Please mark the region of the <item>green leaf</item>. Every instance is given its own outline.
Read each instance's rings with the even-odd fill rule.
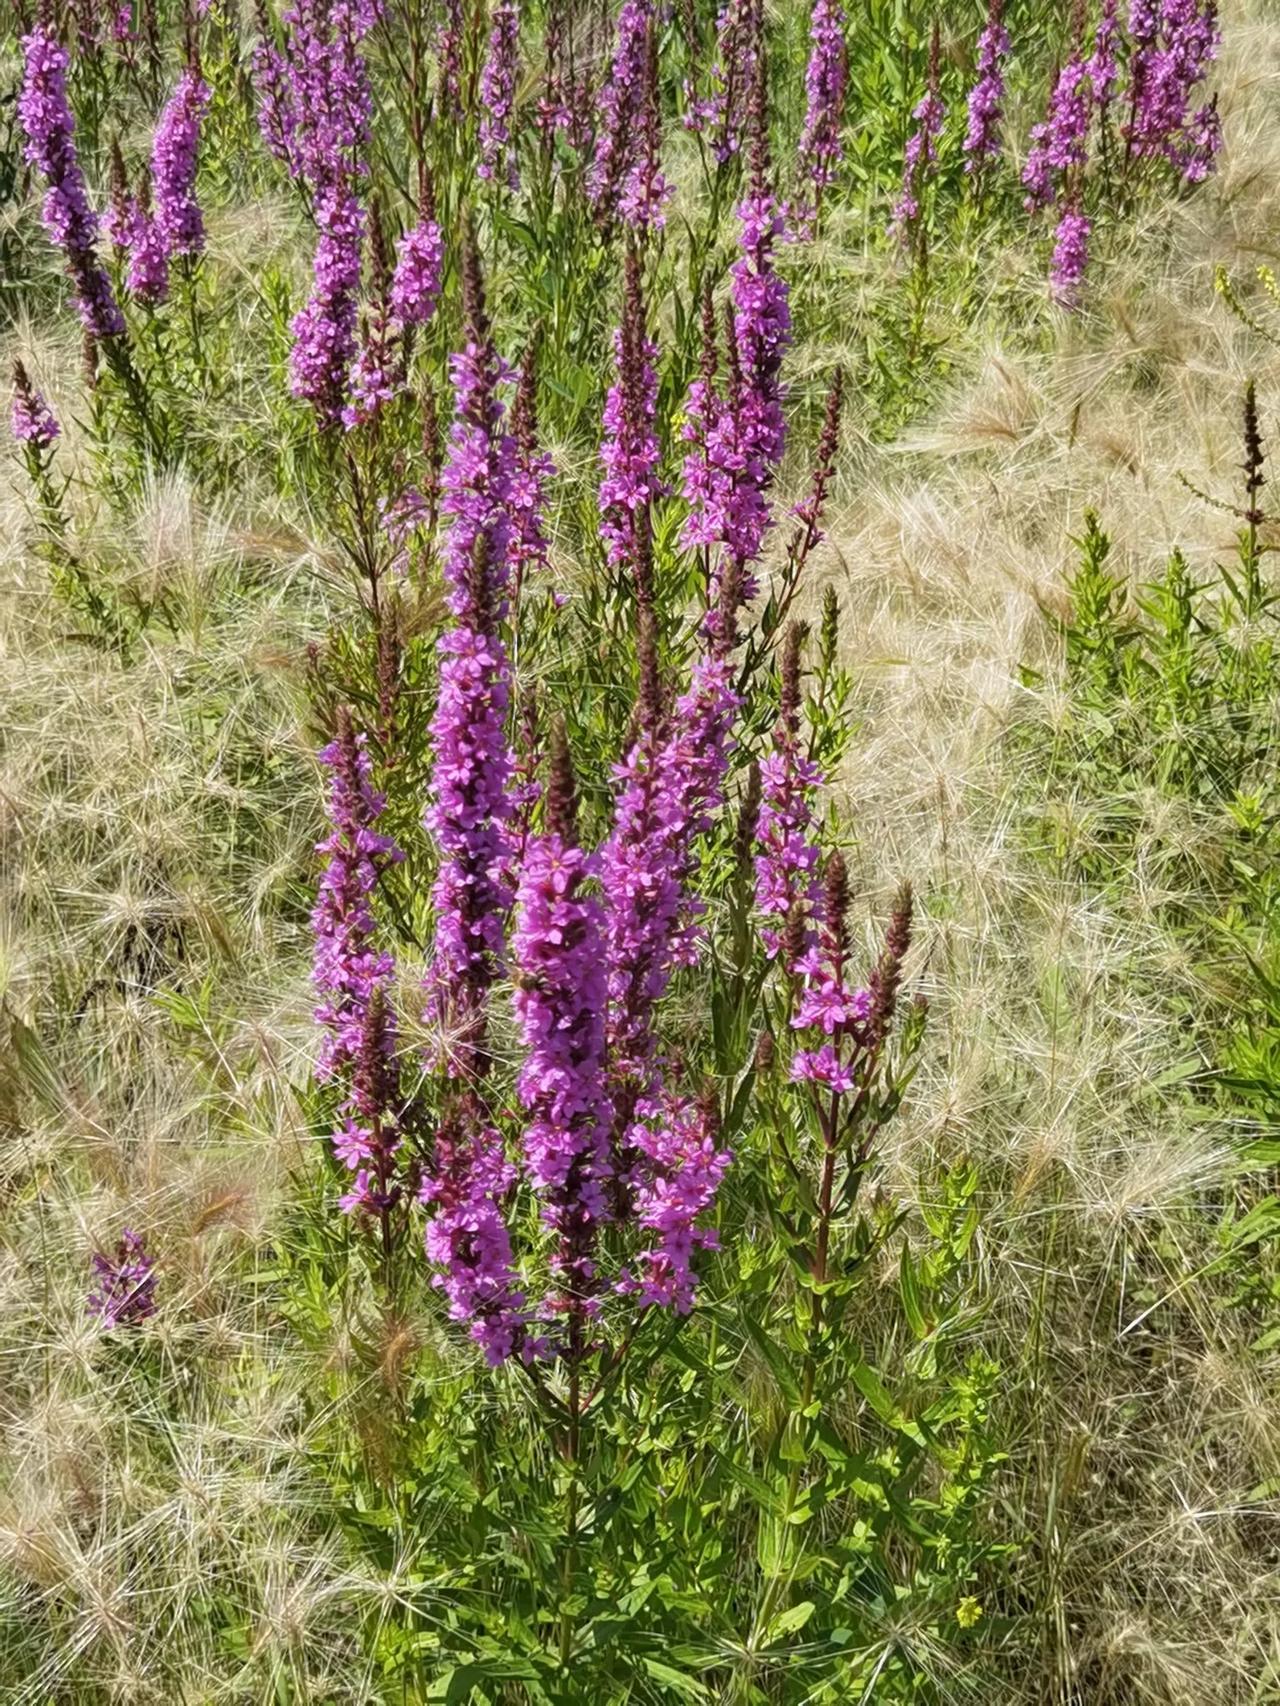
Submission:
[[[772,1645],[787,1636],[794,1634],[805,1627],[815,1610],[815,1602],[805,1601],[781,1612],[770,1624],[766,1632],[765,1639],[767,1645]]]
[[[686,1698],[699,1701],[712,1699],[706,1687],[696,1678],[660,1660],[645,1655],[643,1662],[646,1671],[654,1680],[663,1682],[674,1688]]]

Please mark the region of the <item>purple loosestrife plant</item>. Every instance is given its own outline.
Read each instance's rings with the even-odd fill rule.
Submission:
[[[443,479],[443,512],[449,524],[443,551],[443,567],[453,621],[441,640],[440,688],[432,726],[435,760],[426,823],[442,856],[433,896],[436,924],[435,948],[429,978],[430,1010],[437,1019],[452,1017],[462,1026],[462,1070],[468,1069],[468,1034],[479,1017],[502,955],[504,923],[511,896],[503,874],[507,858],[508,781],[512,765],[504,728],[510,699],[510,673],[502,633],[509,576],[510,500],[515,445],[504,429],[504,410],[496,392],[507,373],[495,350],[485,315],[477,258],[470,240],[463,255],[467,344],[450,362],[457,407]]]
[[[781,669],[780,709],[773,735],[772,752],[761,761],[761,802],[757,821],[756,906],[766,921],[760,932],[769,958],[780,958],[786,970],[796,977],[813,942],[811,916],[817,897],[818,848],[813,838],[814,801],[822,777],[802,746],[800,726],[802,626],[792,624],[787,633]]]
[[[1078,195],[1064,210],[1057,226],[1050,273],[1050,293],[1053,301],[1065,309],[1073,310],[1079,306],[1082,285],[1088,262],[1088,241],[1092,227],[1091,222],[1080,209]]]
[[[713,1205],[724,1174],[732,1159],[730,1151],[718,1147],[718,1112],[714,1092],[695,1099],[665,1095],[646,1123],[633,1127],[633,1141],[646,1176],[635,1192],[634,1213],[637,1225],[654,1235],[654,1242],[636,1257],[636,1271],[625,1270],[618,1289],[635,1294],[643,1305],[671,1308],[680,1315],[690,1312],[697,1288],[691,1260],[697,1250],[719,1248],[717,1230],[699,1223]]]
[[[15,358],[13,365],[13,393],[10,420],[13,438],[26,449],[40,455],[48,451],[61,435],[60,428],[43,394],[33,385],[22,361]]]
[[[401,327],[424,325],[429,322],[439,301],[443,274],[444,254],[443,232],[436,220],[425,211],[417,223],[397,241],[397,258],[391,286],[391,311]]]
[[[937,168],[937,141],[943,126],[945,110],[940,94],[940,42],[938,26],[935,22],[932,35],[926,92],[912,112],[917,125],[906,145],[901,189],[889,225],[890,234],[909,238],[919,227],[924,187]]]
[[[1189,182],[1202,181],[1211,168],[1221,140],[1216,104],[1211,102],[1191,111],[1192,93],[1205,79],[1221,44],[1214,0],[1161,0],[1158,9],[1153,5],[1130,23],[1135,45],[1130,60],[1129,122],[1124,127],[1129,158],[1147,159],[1163,157],[1172,163]]]
[[[658,70],[658,27],[656,17],[650,14],[646,33],[644,75],[632,146],[632,158],[618,195],[617,210],[623,222],[638,232],[661,229],[665,224],[665,209],[673,191],[660,169],[660,106]]]
[[[151,169],[156,225],[171,255],[196,255],[202,252],[206,241],[203,217],[195,192],[201,124],[211,99],[211,91],[195,67],[189,67],[184,72],[157,125],[152,154]]]
[[[638,157],[643,143],[643,117],[654,14],[653,0],[624,0],[618,19],[616,47],[608,76],[599,94],[594,156],[587,174],[586,193],[598,219],[607,224],[616,216],[621,189],[641,162]]]
[[[96,1252],[91,1256],[95,1288],[87,1299],[87,1312],[100,1321],[104,1331],[135,1326],[156,1313],[155,1291],[157,1280],[154,1260],[147,1252],[142,1234],[126,1228],[112,1253]]]
[[[393,841],[374,827],[385,806],[384,797],[373,789],[365,735],[356,733],[346,708],[339,712],[337,737],[319,755],[331,774],[328,808],[330,832],[316,850],[328,860],[311,920],[315,939],[313,978],[320,1000],[314,1016],[326,1033],[316,1074],[323,1083],[350,1072],[361,1052],[370,1004],[376,991],[386,992],[395,970],[391,956],[375,947],[375,922],[370,901],[385,868],[404,857]]]
[[[541,1201],[542,1217],[557,1239],[552,1258],[553,1278],[564,1289],[539,1311],[544,1318],[567,1316],[570,1356],[582,1354],[584,1317],[598,1313],[596,1243],[609,1214],[611,1112],[605,1076],[605,1016],[608,987],[604,954],[604,909],[594,885],[598,862],[577,845],[575,786],[563,724],[557,724],[552,741],[551,772],[546,796],[544,833],[533,837],[525,850],[517,897],[512,953],[515,970],[515,1011],[526,1053],[519,1077],[520,1098],[530,1118],[524,1134],[524,1168]]]
[[[509,502],[511,521],[509,556],[513,612],[518,608],[521,591],[528,573],[545,571],[549,559],[544,517],[546,488],[556,471],[551,458],[538,447],[537,370],[535,347],[531,342],[522,361],[511,420],[514,449]]]
[[[78,310],[85,328],[99,341],[122,335],[126,327],[108,277],[95,253],[99,222],[90,207],[74,141],[74,122],[66,92],[68,57],[49,22],[41,21],[23,38],[24,74],[17,105],[18,117],[26,137],[25,157],[47,181],[42,220],[52,240],[63,251],[76,294]]]
[[[264,0],[255,0],[255,15],[258,37],[252,50],[251,65],[253,82],[258,93],[258,126],[267,150],[280,164],[292,168],[294,157],[294,136],[297,126],[290,75],[285,57],[280,51],[270,24]]]
[[[824,194],[835,180],[843,153],[842,132],[848,73],[848,57],[845,39],[846,16],[838,0],[813,0],[810,27],[811,49],[806,71],[806,113],[799,148],[799,175],[802,187],[791,216],[798,236],[810,238],[816,228]]]
[[[764,18],[762,0],[726,0],[716,20],[716,56],[710,76],[709,93],[700,97],[694,88],[686,89],[685,127],[697,134],[709,134],[717,163],[723,165],[740,153],[747,133],[744,123],[749,96],[757,80],[759,60],[763,49]]]
[[[1005,93],[1004,62],[1010,51],[1010,38],[1003,21],[1003,0],[990,0],[987,21],[978,42],[977,76],[968,96],[968,124],[963,146],[966,157],[965,170],[971,175],[980,173],[987,162],[998,157],[1001,149],[1001,128],[1003,104]]]
[[[655,365],[658,347],[647,337],[639,255],[633,247],[626,258],[622,320],[614,336],[616,379],[607,394],[603,417],[604,433],[599,454],[603,473],[599,488],[601,527],[610,566],[628,570],[635,585],[641,552],[638,532],[648,527],[650,507],[663,490],[658,473],[660,448],[656,425],[658,381]]]
[[[393,313],[390,298],[392,281],[390,264],[380,211],[375,201],[370,210],[370,305],[364,317],[359,350],[349,376],[350,401],[342,409],[343,424],[349,431],[375,418],[403,386],[406,365],[401,329]]]
[[[151,305],[164,301],[169,294],[170,272],[170,249],[151,207],[150,178],[144,174],[137,197],[131,204],[125,234],[125,245],[128,255],[126,283],[129,294],[138,301]]]
[[[516,154],[511,132],[518,69],[519,11],[517,0],[495,0],[486,58],[480,76],[480,118],[479,125],[480,159],[476,173],[483,180],[504,179],[510,189],[517,190],[519,183]]]
[[[1023,206],[1031,213],[1052,204],[1064,179],[1073,172],[1083,169],[1087,161],[1087,145],[1092,103],[1093,86],[1077,40],[1071,54],[1056,78],[1045,120],[1032,128],[1030,149],[1021,174],[1026,193]]]
[[[307,303],[290,324],[294,339],[290,358],[291,388],[295,396],[311,404],[323,429],[339,423],[346,398],[348,371],[355,352],[364,210],[350,186],[341,177],[322,191],[315,211],[320,234],[313,265],[313,291]]]
[[[1111,105],[1119,75],[1118,53],[1121,34],[1118,16],[1118,0],[1103,0],[1101,13],[1095,36],[1093,50],[1087,68],[1097,109],[1104,119]]]

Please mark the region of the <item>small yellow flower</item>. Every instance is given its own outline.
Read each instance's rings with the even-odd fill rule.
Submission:
[[[983,1608],[977,1599],[971,1596],[965,1596],[957,1605],[955,1614],[958,1625],[965,1629],[971,1628],[977,1624],[983,1615]]]

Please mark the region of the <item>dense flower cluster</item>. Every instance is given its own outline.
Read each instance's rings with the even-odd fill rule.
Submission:
[[[716,160],[722,165],[742,150],[745,141],[748,94],[756,86],[761,58],[764,20],[762,0],[725,0],[716,23],[716,55],[710,78],[709,92],[700,96],[694,86],[687,86],[684,122],[687,129],[711,137]]]
[[[339,179],[323,189],[315,211],[320,235],[313,263],[313,293],[291,324],[294,342],[290,357],[291,385],[294,395],[314,406],[321,426],[331,426],[340,419],[347,388],[348,373],[356,348],[356,331],[365,217],[361,203],[347,182]]]
[[[1050,275],[1050,292],[1054,301],[1064,308],[1074,309],[1079,303],[1081,285],[1087,268],[1088,256],[1088,240],[1091,230],[1091,222],[1080,209],[1077,202],[1065,208],[1057,226]]]
[[[772,751],[761,761],[761,803],[757,822],[756,907],[768,922],[761,932],[769,957],[780,957],[787,970],[796,974],[814,941],[810,916],[818,895],[817,876],[819,853],[813,838],[813,803],[822,778],[815,764],[807,757],[800,740],[800,653],[803,631],[794,625],[789,631],[783,660],[780,710],[773,734]]]
[[[657,25],[653,0],[625,0],[618,17],[617,42],[609,74],[598,96],[599,117],[596,128],[594,154],[587,177],[587,196],[601,219],[611,219],[615,213],[637,228],[660,227],[664,221],[663,210],[671,192],[658,167]]]
[[[433,218],[425,216],[398,240],[396,264],[391,286],[391,308],[393,314],[401,327],[428,323],[439,300],[444,262],[444,242],[441,227]]]
[[[211,99],[211,91],[195,68],[188,68],[183,74],[158,123],[153,145],[151,175],[155,206],[155,224],[170,255],[194,255],[204,249],[205,237],[203,215],[195,194],[195,184],[201,123]]]
[[[1208,173],[1221,144],[1221,130],[1214,101],[1192,110],[1193,93],[1204,80],[1220,46],[1215,0],[1161,0],[1160,6],[1139,4],[1131,8],[1130,29],[1136,46],[1131,58],[1130,118],[1125,128],[1127,148],[1138,158],[1162,157],[1172,162],[1189,182],[1201,181]]]
[[[421,1199],[433,1210],[425,1235],[425,1255],[438,1268],[433,1283],[445,1293],[453,1320],[469,1323],[470,1335],[492,1367],[500,1364],[520,1348],[530,1355],[534,1350],[526,1335],[525,1297],[517,1282],[510,1237],[500,1206],[516,1182],[516,1168],[505,1159],[500,1133],[487,1123],[475,1097],[467,1097],[448,1114],[435,1134],[433,1166],[421,1189]]]
[[[637,1225],[655,1235],[655,1242],[636,1257],[638,1272],[625,1272],[619,1289],[635,1293],[644,1305],[673,1308],[679,1314],[689,1313],[694,1300],[696,1282],[691,1263],[695,1250],[718,1248],[716,1229],[698,1224],[711,1207],[732,1157],[729,1151],[718,1147],[716,1109],[713,1097],[698,1099],[664,1097],[656,1107],[645,1110],[648,1118],[632,1128],[632,1145],[640,1157],[644,1178],[635,1191],[634,1210]]]
[[[838,0],[814,0],[810,26],[811,49],[806,71],[806,111],[799,149],[799,170],[803,185],[799,207],[793,208],[793,221],[800,236],[811,236],[824,191],[834,182],[842,155],[842,130],[848,71],[848,59],[845,38],[846,15]]]
[[[990,0],[988,16],[978,44],[977,77],[968,97],[968,124],[963,146],[966,157],[966,171],[972,174],[980,171],[985,163],[999,154],[1001,145],[1000,128],[1005,88],[1003,63],[1010,51],[1010,38],[1002,17],[1002,0]]]
[[[511,528],[508,552],[513,601],[517,600],[528,573],[546,568],[548,552],[544,515],[546,485],[556,472],[551,457],[541,450],[538,443],[537,374],[534,346],[530,345],[522,362],[511,422],[514,451],[509,493]]]
[[[153,1316],[156,1310],[155,1293],[157,1278],[154,1259],[147,1253],[142,1235],[126,1228],[112,1253],[94,1252],[92,1262],[96,1289],[88,1296],[87,1311],[100,1320],[105,1331],[134,1325]]]
[[[519,12],[517,0],[495,0],[487,54],[481,73],[479,90],[481,106],[479,129],[480,157],[477,173],[484,180],[502,177],[513,191],[519,186],[515,151],[511,139],[511,126],[518,66]]]
[[[54,243],[64,252],[85,329],[99,340],[122,334],[126,327],[109,279],[95,253],[99,222],[88,202],[85,183],[75,147],[73,118],[66,91],[67,54],[49,23],[41,21],[23,40],[24,74],[18,101],[18,117],[26,137],[25,157],[43,176],[47,184],[43,210],[44,225]]]
[[[14,391],[11,408],[11,427],[14,438],[38,454],[48,450],[60,435],[60,428],[44,396],[32,383],[21,360],[15,360],[13,366],[13,381]]]
[[[662,490],[658,475],[660,450],[656,427],[657,382],[655,345],[647,336],[638,257],[633,249],[627,256],[622,322],[614,337],[616,379],[607,394],[603,417],[604,433],[599,454],[603,472],[599,488],[601,531],[612,566],[627,567],[635,577],[641,549],[637,533],[647,525],[649,509]]]
[[[1074,168],[1082,168],[1087,162],[1087,145],[1093,89],[1090,73],[1077,47],[1058,74],[1051,96],[1046,119],[1032,128],[1030,149],[1022,173],[1022,182],[1026,190],[1024,204],[1029,213],[1051,204],[1063,178]]]
[[[554,765],[547,805],[548,832],[533,838],[526,850],[519,884],[512,954],[516,969],[515,1010],[526,1052],[519,1079],[520,1098],[530,1117],[523,1139],[525,1170],[540,1198],[543,1218],[557,1236],[552,1266],[567,1296],[552,1300],[544,1314],[566,1310],[590,1313],[596,1308],[594,1246],[599,1229],[609,1217],[608,1192],[612,1171],[609,1148],[610,1110],[605,1084],[605,1015],[607,983],[603,950],[604,922],[602,902],[592,889],[597,860],[574,845],[568,756],[561,741],[559,762]]]

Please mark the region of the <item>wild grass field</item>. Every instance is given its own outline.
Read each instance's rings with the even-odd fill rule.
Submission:
[[[301,0],[295,7],[9,1],[0,42],[0,327],[15,400],[0,489],[0,1166],[0,1698],[17,1706],[546,1702],[1257,1706],[1280,1701],[1280,820],[1272,455],[1280,393],[1280,14],[1270,2],[966,6],[625,0]],[[974,145],[984,42],[1000,85]]]

